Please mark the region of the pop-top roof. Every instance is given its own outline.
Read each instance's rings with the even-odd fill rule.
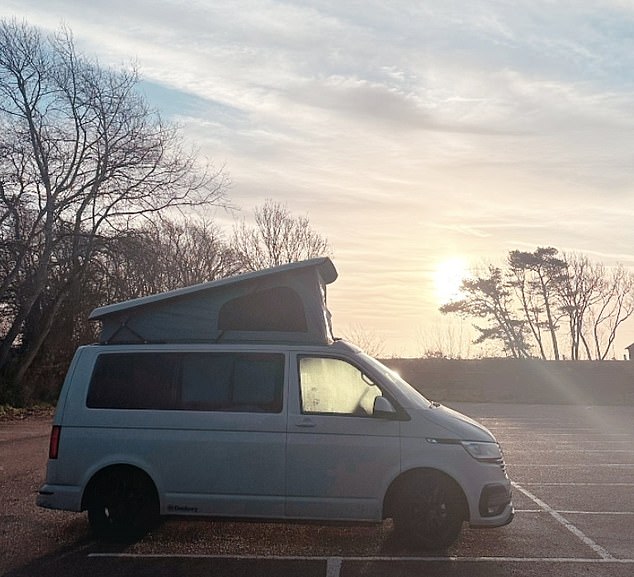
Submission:
[[[291,341],[324,343],[331,340],[330,315],[326,307],[325,286],[337,279],[337,270],[327,256],[230,277],[94,309],[89,318],[103,322],[100,342],[105,343],[270,341]]]

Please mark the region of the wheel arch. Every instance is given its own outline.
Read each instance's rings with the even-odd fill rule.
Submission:
[[[456,488],[458,494],[460,499],[464,520],[468,521],[470,517],[469,503],[465,492],[459,482],[452,476],[446,472],[436,468],[430,467],[420,467],[405,471],[396,477],[389,486],[385,494],[383,505],[383,519],[392,517],[398,497],[408,484],[414,482],[417,478],[423,481],[431,475],[438,475]]]
[[[160,494],[156,483],[150,474],[145,470],[137,465],[126,463],[114,463],[104,466],[91,474],[89,481],[85,485],[82,495],[81,504],[81,511],[86,510],[93,492],[103,478],[109,475],[116,474],[141,475],[147,481],[154,492],[156,499],[160,507]]]

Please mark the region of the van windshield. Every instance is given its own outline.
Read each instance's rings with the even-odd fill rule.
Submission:
[[[430,405],[430,401],[424,397],[421,393],[403,379],[398,373],[384,365],[380,362],[365,353],[360,353],[364,360],[366,361],[386,379],[396,386],[403,395],[411,402],[413,407],[417,407],[426,408]]]

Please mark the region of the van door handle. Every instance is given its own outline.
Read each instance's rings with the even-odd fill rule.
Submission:
[[[307,418],[297,423],[296,422],[296,427],[305,428],[313,428],[317,425],[316,424],[313,420]]]

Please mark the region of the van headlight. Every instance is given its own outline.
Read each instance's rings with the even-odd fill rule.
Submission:
[[[495,442],[462,441],[461,444],[471,457],[479,461],[483,462],[500,463],[503,458],[500,446]]]

